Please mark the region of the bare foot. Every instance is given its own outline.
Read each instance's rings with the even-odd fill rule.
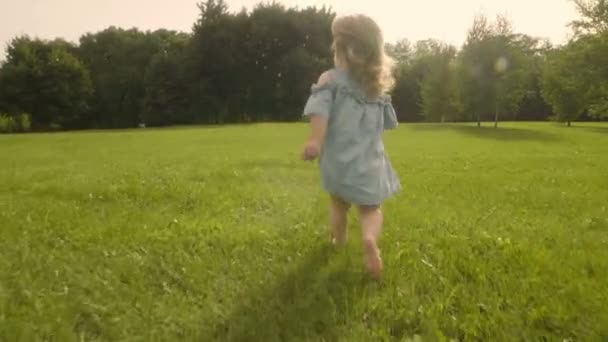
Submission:
[[[366,263],[367,269],[369,273],[373,278],[377,280],[382,277],[382,271],[383,265],[379,250],[375,241],[370,240],[366,240],[363,242],[366,256]]]

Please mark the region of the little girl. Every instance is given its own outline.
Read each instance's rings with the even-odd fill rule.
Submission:
[[[303,159],[310,161],[320,157],[321,184],[331,197],[330,216],[333,244],[345,244],[347,237],[347,213],[351,204],[355,204],[359,210],[362,227],[367,269],[373,277],[381,277],[382,263],[377,243],[383,222],[383,216],[380,207],[384,201],[400,190],[400,184],[384,152],[382,136],[384,130],[396,128],[398,123],[390,98],[386,93],[393,84],[389,59],[385,55],[382,33],[378,25],[367,16],[358,15],[337,18],[332,26],[335,69],[326,72],[321,75],[317,84],[312,86],[312,92],[303,113],[310,118],[311,133],[303,152]]]

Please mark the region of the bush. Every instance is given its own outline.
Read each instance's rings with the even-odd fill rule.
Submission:
[[[15,117],[7,114],[0,113],[0,133],[8,133],[27,132],[31,130],[31,120],[29,114],[23,113]]]
[[[25,132],[29,132],[31,129],[31,120],[30,115],[26,113],[23,113],[18,116],[19,126],[20,131]]]
[[[16,129],[16,123],[13,117],[6,114],[0,114],[0,133],[13,133]]]

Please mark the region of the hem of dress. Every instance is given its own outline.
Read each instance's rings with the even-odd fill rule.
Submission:
[[[396,189],[392,191],[384,197],[377,202],[375,201],[369,202],[365,201],[361,201],[353,197],[349,196],[345,196],[338,191],[332,191],[326,187],[323,187],[324,191],[328,193],[329,195],[334,196],[350,204],[360,206],[376,206],[380,207],[389,199],[393,197],[398,194],[401,190],[401,188]]]

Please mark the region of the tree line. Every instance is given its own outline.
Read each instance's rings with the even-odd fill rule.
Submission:
[[[250,11],[230,12],[224,0],[206,0],[198,5],[199,16],[190,33],[165,30],[149,31],[111,27],[99,32],[82,35],[77,45],[58,38],[48,41],[22,36],[13,39],[7,49],[6,59],[0,67],[0,114],[0,123],[25,130],[108,128],[273,121],[298,121],[311,85],[322,71],[332,67],[330,26],[335,16],[329,7],[289,8],[276,3],[259,4]],[[404,40],[386,46],[395,63],[396,85],[391,94],[401,122],[425,121],[438,122],[520,120],[556,120],[568,122],[581,118],[600,119],[608,116],[608,0],[573,0],[582,18],[572,23],[574,38],[564,46],[554,47],[548,41],[515,32],[509,21],[502,16],[492,21],[480,15],[473,21],[464,45],[458,48],[437,40],[425,40],[414,43]]]

